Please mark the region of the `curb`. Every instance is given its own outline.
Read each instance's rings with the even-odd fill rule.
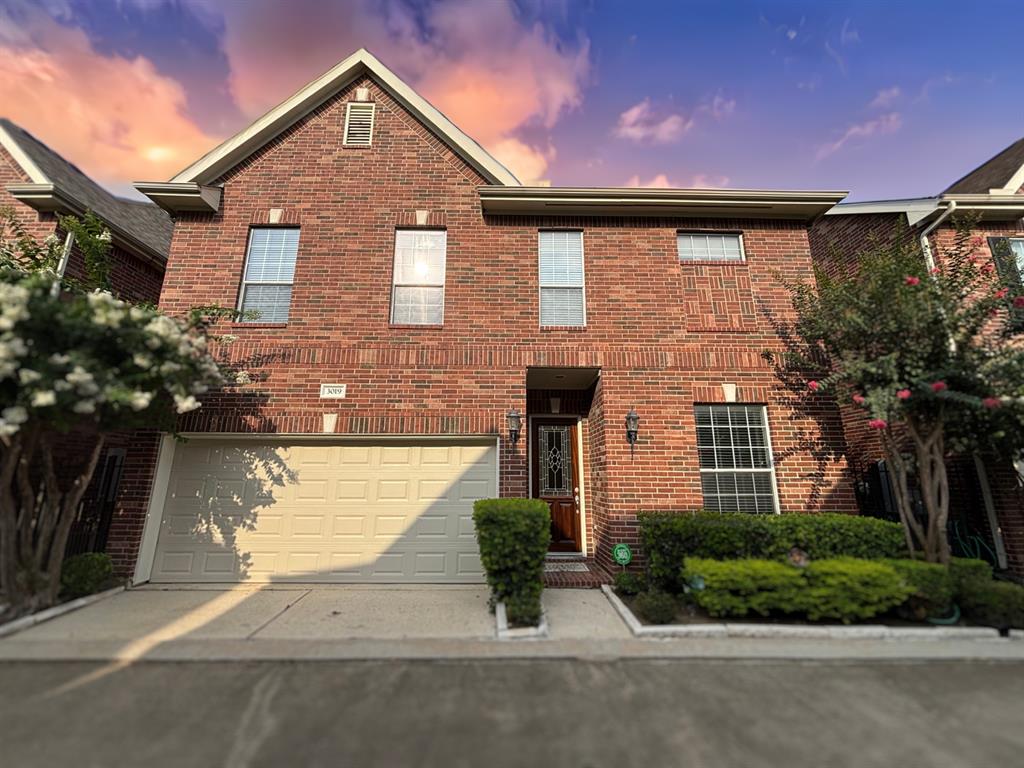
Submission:
[[[495,604],[496,635],[499,640],[541,639],[548,637],[548,626],[546,614],[542,612],[540,624],[535,627],[510,628],[507,619],[506,605],[502,600]]]
[[[869,640],[990,640],[1001,639],[998,629],[983,627],[890,627],[882,625],[851,625],[817,626],[758,624],[714,623],[687,625],[643,625],[609,585],[602,585],[602,591],[635,637],[683,637],[702,638],[719,637],[742,638]],[[1011,638],[1024,639],[1024,630],[1017,635],[1011,634]]]
[[[6,637],[29,628],[92,604],[118,593],[125,591],[126,587],[123,585],[70,601],[53,607],[0,625],[0,638]]]

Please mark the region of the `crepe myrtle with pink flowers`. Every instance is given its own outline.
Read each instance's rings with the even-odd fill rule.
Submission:
[[[1024,447],[1024,338],[1019,317],[1024,304],[1019,285],[1003,283],[988,256],[977,251],[982,242],[970,236],[971,221],[962,220],[952,246],[935,253],[933,268],[915,237],[901,237],[857,255],[857,272],[838,279],[819,272],[816,284],[790,285],[798,319],[793,330],[797,342],[785,361],[786,371],[824,371],[808,381],[806,398],[830,396],[863,410],[869,428],[878,432],[895,481],[897,506],[911,552],[921,551],[929,562],[949,563],[950,552],[946,531],[949,508],[948,455],[975,452],[1012,458]],[[915,476],[926,514],[921,521],[911,507],[911,486]]]
[[[185,319],[171,318],[150,307],[131,305],[89,284],[104,285],[104,254],[111,246],[108,232],[70,220],[61,225],[75,230],[78,246],[95,257],[87,282],[61,282],[54,270],[61,252],[56,237],[37,244],[16,227],[0,229],[0,589],[3,617],[31,612],[55,603],[66,542],[78,506],[89,483],[108,433],[142,426],[174,432],[177,415],[198,408],[205,393],[235,380],[237,373],[221,367],[208,351],[207,329],[213,317],[224,313],[217,308],[197,310]],[[83,465],[69,468],[60,451],[69,433],[92,446]]]

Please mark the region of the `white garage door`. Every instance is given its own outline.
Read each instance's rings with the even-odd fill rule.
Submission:
[[[328,444],[312,442],[273,445],[196,439],[176,447],[151,578],[153,582],[315,581],[329,582],[480,582],[483,578],[471,515],[475,499],[497,496],[495,444],[448,440]]]

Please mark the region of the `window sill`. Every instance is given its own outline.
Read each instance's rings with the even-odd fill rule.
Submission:
[[[389,323],[389,329],[402,330],[440,330],[444,328],[444,324],[403,324]]]
[[[584,332],[587,330],[587,326],[582,326],[570,325],[568,326],[540,326],[539,330],[543,333],[546,332]]]
[[[232,322],[232,329],[278,329],[287,327],[288,323],[271,323],[249,322]]]
[[[718,266],[740,266],[748,264],[746,259],[734,259],[730,260],[720,259],[676,259],[681,266],[691,265],[700,266],[707,266],[711,265]]]

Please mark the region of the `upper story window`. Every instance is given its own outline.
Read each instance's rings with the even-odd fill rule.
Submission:
[[[688,233],[681,232],[677,236],[678,257],[682,261],[743,261],[745,257],[742,244],[742,236],[738,234]]]
[[[1018,281],[1024,286],[1024,239],[1014,238],[1009,238],[1009,244],[1010,250],[1014,257],[1017,270]]]
[[[397,230],[395,240],[391,323],[398,324],[442,325],[444,316],[444,291],[446,267],[446,230]]]
[[[776,513],[774,469],[765,408],[759,405],[728,404],[724,405],[695,405],[698,447],[704,508],[710,511],[725,512]]]
[[[255,228],[251,229],[239,305],[241,310],[257,312],[257,316],[245,320],[250,322],[271,323],[285,323],[288,319],[299,237],[299,228],[270,228]]]
[[[371,102],[348,102],[346,110],[343,139],[343,146],[371,146],[372,138],[375,112],[375,104]]]
[[[585,300],[583,250],[583,233],[579,231],[540,231],[539,238],[540,326],[585,326]]]

